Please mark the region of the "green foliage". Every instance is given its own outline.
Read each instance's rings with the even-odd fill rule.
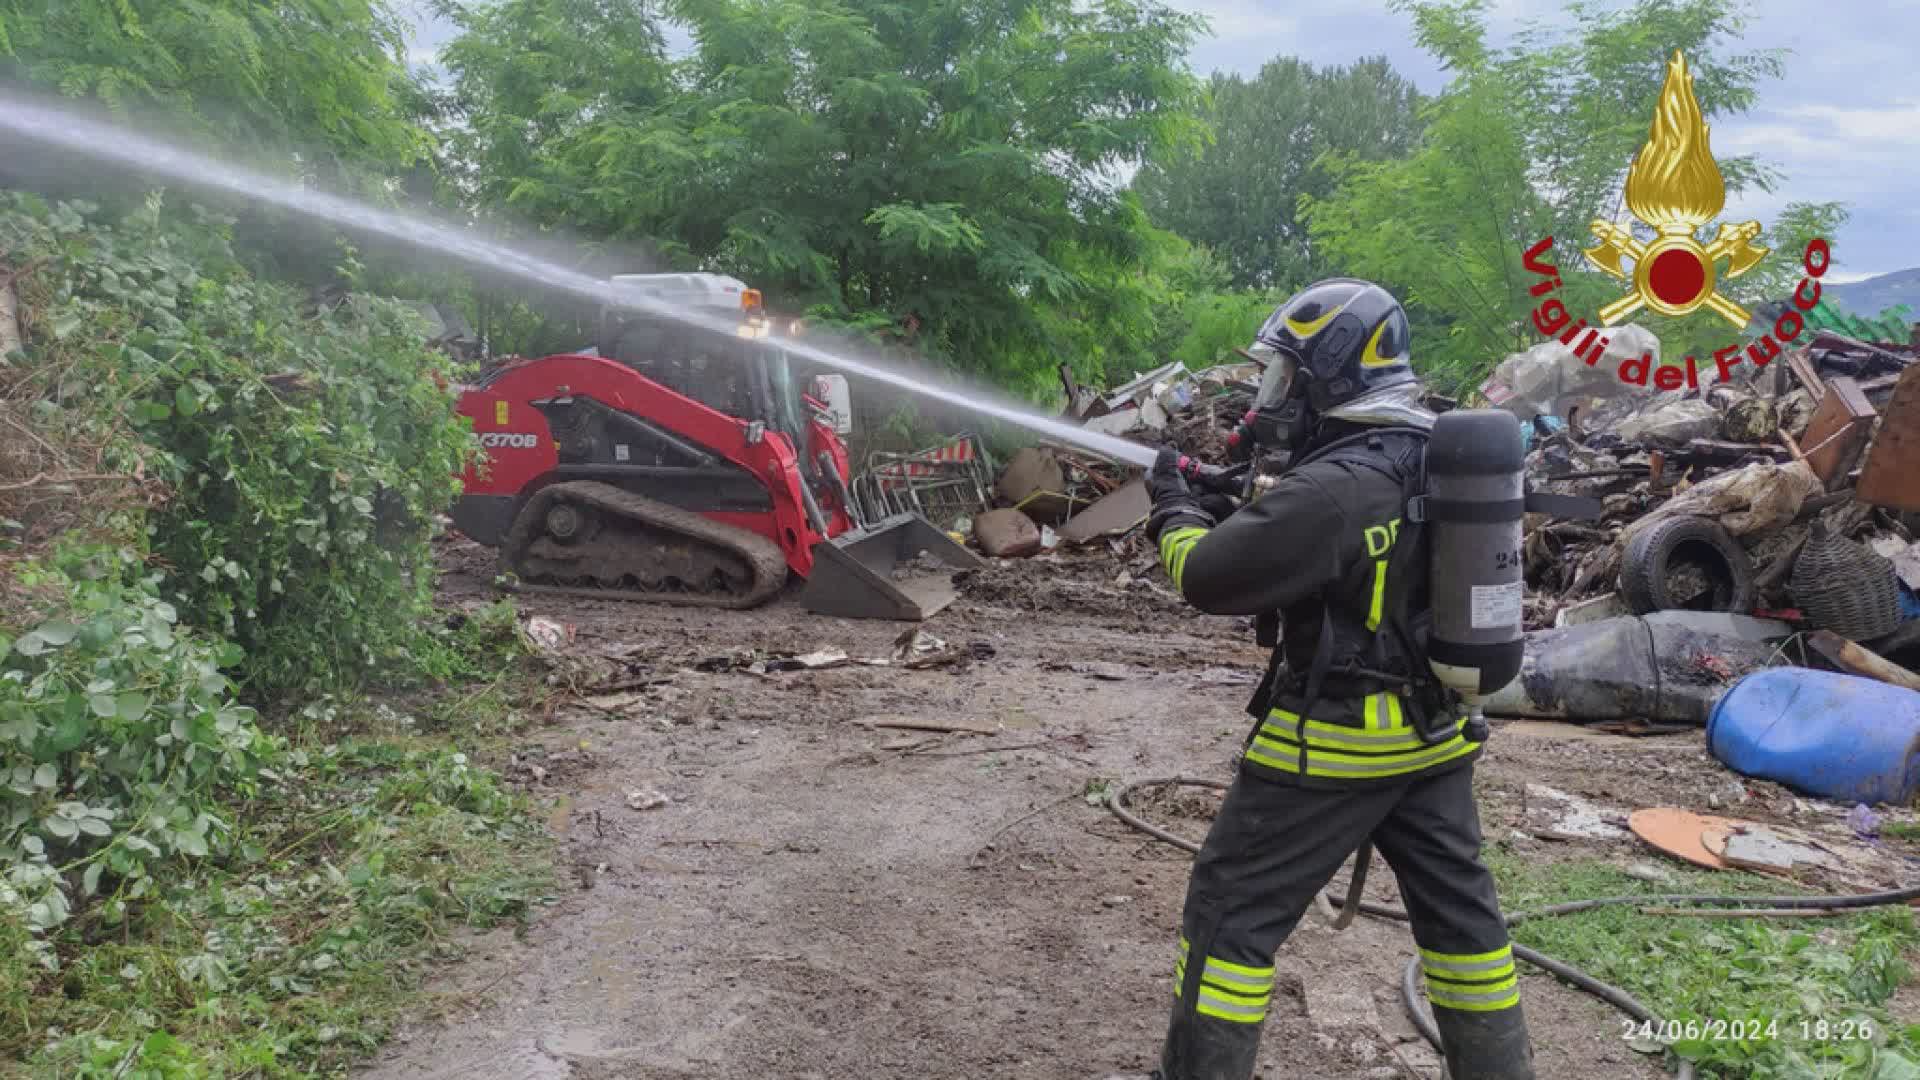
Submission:
[[[877,317],[894,335],[1019,390],[1050,389],[1055,365],[1091,338],[1119,342],[1140,329],[1143,311],[1128,282],[1149,240],[1138,203],[1113,191],[1107,175],[1123,163],[1157,156],[1193,138],[1198,88],[1180,60],[1198,22],[1149,0],[1112,0],[1092,7],[1065,0],[949,0],[903,7],[888,0],[680,0],[670,13],[690,29],[695,47],[661,89],[659,40],[645,4],[617,3],[593,64],[548,56],[544,41],[579,47],[569,5],[559,0],[504,0],[464,15],[465,35],[448,50],[456,116],[471,128],[477,161],[525,161],[503,198],[516,211],[609,240],[657,238],[660,256],[676,265],[734,273],[767,292],[771,307],[796,311],[822,308],[849,322]],[[558,65],[560,89],[550,96],[521,85],[527,42],[540,65]],[[482,207],[498,206],[503,186],[475,184]]]
[[[1297,211],[1301,195],[1323,198],[1332,193],[1335,175],[1320,163],[1323,153],[1346,154],[1360,160],[1398,159],[1411,151],[1419,138],[1422,96],[1381,57],[1362,60],[1350,66],[1319,68],[1291,56],[1268,61],[1251,81],[1233,73],[1213,75],[1206,115],[1215,135],[1202,149],[1143,166],[1133,184],[1155,222],[1215,251],[1228,263],[1235,285],[1292,291],[1333,270],[1315,250]]]
[[[0,767],[8,781],[0,791],[0,860],[6,867],[0,907],[23,911],[29,928],[44,931],[67,921],[74,897],[111,896],[110,910],[124,914],[124,903],[149,895],[159,866],[168,859],[206,857],[229,849],[232,828],[220,800],[249,792],[274,749],[256,727],[253,710],[238,705],[220,668],[225,648],[176,627],[176,610],[156,595],[157,574],[141,577],[138,559],[128,550],[69,555],[75,564],[59,618],[47,619],[17,638],[0,661]]]
[[[401,26],[383,0],[279,0],[271,5],[242,0],[0,0],[0,79],[44,86],[65,96],[94,98],[116,109],[157,108],[230,147],[303,152],[304,167],[323,169],[331,177],[368,168],[403,168],[425,153],[425,134],[402,111],[406,74]]]
[[[17,918],[0,908],[0,1052],[36,1077],[298,1077],[338,1073],[379,1044],[416,984],[419,959],[457,955],[448,933],[455,927],[483,928],[524,918],[552,881],[527,804],[452,749],[416,750],[372,741],[333,746],[285,751],[240,819],[229,859],[180,868],[114,924],[97,908],[58,931],[39,948]],[[311,705],[300,724],[337,724],[338,703]]]
[[[1695,78],[1695,91],[1708,121],[1749,109],[1761,83],[1784,70],[1779,53],[1734,50],[1744,20],[1736,0],[1643,0],[1623,10],[1573,3],[1563,34],[1533,30],[1508,49],[1488,45],[1482,0],[1403,0],[1395,6],[1412,13],[1421,44],[1455,74],[1451,84],[1425,108],[1426,134],[1418,150],[1401,160],[1367,162],[1350,155],[1327,161],[1340,183],[1332,194],[1304,202],[1310,234],[1320,253],[1347,272],[1380,281],[1416,308],[1414,358],[1429,376],[1451,390],[1473,385],[1503,356],[1540,339],[1527,317],[1535,302],[1521,255],[1534,241],[1552,235],[1568,310],[1589,313],[1620,294],[1618,283],[1586,267],[1577,250],[1589,244],[1588,223],[1618,213],[1625,171],[1647,134],[1670,54],[1681,49]],[[1758,270],[1729,284],[1728,292],[1745,304],[1779,298],[1781,279],[1798,279],[1792,237],[1811,227],[1828,227],[1836,207],[1799,208],[1774,224],[1770,236],[1783,251]],[[1739,335],[1702,312],[1685,320],[1642,319],[1663,341],[1663,355],[1681,356],[1705,335],[1720,346]],[[1720,157],[1728,192],[1771,187],[1775,174],[1749,157]]]
[[[416,315],[401,305],[364,296],[321,311],[305,310],[294,293],[240,271],[218,221],[187,227],[162,212],[158,201],[115,228],[89,218],[87,207],[44,208],[18,197],[0,208],[0,246],[50,260],[36,278],[43,302],[26,360],[44,384],[43,419],[53,427],[96,428],[120,438],[119,458],[165,483],[172,496],[148,521],[153,555],[172,571],[162,587],[187,622],[231,639],[247,651],[241,670],[248,683],[265,690],[347,679],[406,658],[432,597],[427,522],[452,502],[472,441],[451,407],[446,359],[424,348]]]
[[[1515,928],[1515,938],[1626,990],[1680,1031],[1724,1021],[1729,1037],[1679,1039],[1671,1051],[1696,1064],[1704,1080],[1800,1080],[1807,1077],[1871,1080],[1915,1075],[1920,1066],[1920,1025],[1888,1012],[1887,1001],[1912,975],[1901,957],[1920,945],[1920,931],[1911,912],[1901,906],[1844,918],[1812,920],[1658,919],[1623,905],[1570,916],[1524,922]],[[1544,866],[1495,851],[1487,859],[1500,883],[1503,907],[1516,912],[1589,897],[1659,893],[1778,894],[1779,883],[1754,876],[1722,872],[1675,872],[1673,882],[1655,885],[1603,864],[1577,863]],[[1737,1040],[1730,1035],[1735,1021],[1748,1025],[1774,1023],[1773,1035]]]

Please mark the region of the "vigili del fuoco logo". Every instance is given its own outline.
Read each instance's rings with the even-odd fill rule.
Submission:
[[[1601,327],[1609,327],[1643,308],[1668,316],[1688,316],[1705,307],[1742,331],[1753,319],[1749,311],[1718,290],[1721,281],[1740,277],[1762,261],[1770,250],[1755,243],[1762,229],[1759,222],[1720,223],[1712,240],[1702,245],[1697,234],[1725,208],[1724,180],[1710,152],[1709,129],[1695,96],[1684,57],[1676,50],[1669,64],[1648,138],[1632,162],[1625,184],[1625,202],[1633,217],[1658,235],[1644,242],[1617,221],[1598,219],[1590,227],[1599,244],[1582,252],[1588,262],[1624,284],[1626,294],[1601,308],[1596,316]],[[1804,277],[1772,329],[1749,342],[1738,341],[1714,352],[1713,359],[1722,383],[1743,360],[1762,368],[1804,331],[1803,313],[1819,304],[1821,278],[1831,263],[1829,242],[1815,237],[1803,252]],[[1550,295],[1562,284],[1556,265],[1541,260],[1554,244],[1550,235],[1526,250],[1524,266],[1542,279],[1530,288],[1530,295],[1544,298],[1530,315],[1538,332],[1561,341],[1589,366],[1597,364],[1610,341],[1583,318],[1574,321],[1559,298]],[[1666,364],[1654,369],[1651,351],[1619,363],[1620,380],[1663,390],[1699,387],[1697,360],[1689,354],[1683,366]]]

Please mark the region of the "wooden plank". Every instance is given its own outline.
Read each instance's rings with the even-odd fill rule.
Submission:
[[[1815,650],[1848,672],[1912,690],[1920,691],[1920,676],[1904,667],[1887,660],[1869,649],[1827,630],[1819,630],[1810,635],[1809,642]]]
[[[1828,382],[1829,391],[1822,399],[1800,443],[1809,465],[1830,491],[1851,472],[1871,435],[1875,411],[1854,379],[1847,377],[1836,377]]]
[[[1867,455],[1857,491],[1861,501],[1898,510],[1920,511],[1920,364],[1914,364],[1902,374],[1887,405],[1879,430]]]
[[[1807,389],[1817,403],[1826,395],[1826,386],[1819,376],[1811,361],[1809,349],[1804,347],[1786,354],[1787,366],[1801,386]]]

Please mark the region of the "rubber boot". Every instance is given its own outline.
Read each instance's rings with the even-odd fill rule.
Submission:
[[[1475,1012],[1437,1007],[1432,1010],[1442,1040],[1448,1080],[1535,1080],[1530,1041],[1521,1006],[1489,1012]]]
[[[1262,1025],[1227,1022],[1203,1016],[1175,1003],[1159,1070],[1153,1074],[1155,1080],[1251,1080],[1256,1065]]]

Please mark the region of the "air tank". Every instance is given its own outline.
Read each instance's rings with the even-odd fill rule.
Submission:
[[[1485,737],[1484,702],[1518,675],[1524,652],[1522,527],[1524,510],[1523,441],[1516,416],[1501,409],[1468,409],[1445,412],[1436,418],[1426,456],[1426,496],[1421,510],[1429,537],[1432,623],[1428,645],[1429,664],[1440,681],[1461,695],[1469,708],[1468,738]]]

